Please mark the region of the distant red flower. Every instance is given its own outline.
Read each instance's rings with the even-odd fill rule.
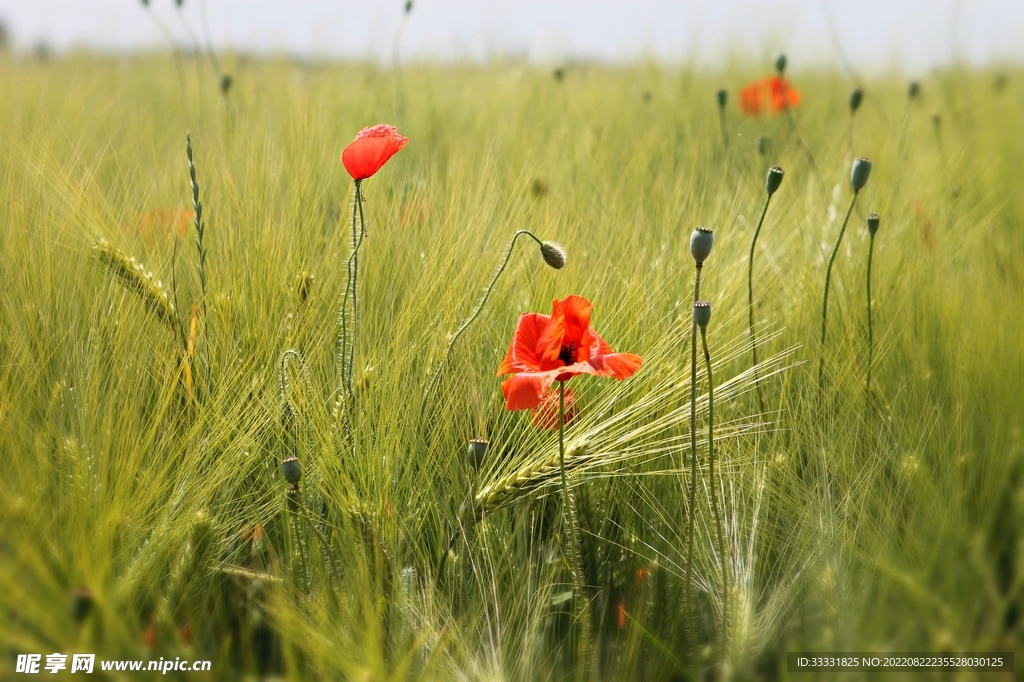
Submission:
[[[794,107],[800,104],[801,94],[785,79],[778,76],[772,76],[754,82],[746,86],[739,91],[738,106],[741,112],[748,115],[759,116],[766,108],[771,113],[776,114],[784,112],[787,107]]]
[[[358,181],[372,176],[395,154],[407,144],[408,138],[399,135],[395,127],[387,124],[379,124],[362,129],[353,142],[346,147],[342,154],[342,161],[346,169],[353,178]]]
[[[539,429],[554,430],[558,429],[559,395],[557,391],[551,391],[544,398],[540,404],[534,409],[532,420],[534,426]],[[575,399],[571,389],[566,388],[565,395],[565,402],[564,425],[572,424],[576,416]]]
[[[506,408],[510,410],[535,409],[544,401],[554,381],[566,381],[579,374],[589,374],[621,380],[631,376],[642,366],[642,357],[633,354],[617,353],[589,327],[592,308],[591,303],[581,296],[570,296],[565,299],[553,301],[553,310],[551,316],[535,313],[525,313],[520,316],[508,351],[498,370],[498,376],[510,374],[514,375],[503,382],[502,387],[506,400]]]

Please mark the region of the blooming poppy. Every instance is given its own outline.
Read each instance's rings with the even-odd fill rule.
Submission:
[[[642,359],[639,355],[614,352],[607,343],[589,327],[592,304],[581,296],[570,296],[565,299],[552,301],[553,310],[550,316],[537,313],[524,313],[519,317],[508,352],[498,371],[499,376],[510,374],[515,375],[503,381],[502,387],[506,400],[506,408],[511,410],[534,409],[541,405],[555,381],[566,381],[579,374],[589,374],[621,380],[630,377],[641,367]]]
[[[359,181],[374,175],[390,158],[407,144],[408,138],[398,134],[397,129],[393,126],[384,123],[362,129],[353,142],[346,147],[342,154],[342,161],[346,169],[355,180]]]
[[[533,411],[532,421],[534,426],[539,429],[554,430],[559,428],[558,418],[560,407],[559,393],[551,390],[544,398],[540,404]],[[565,397],[564,425],[572,424],[576,416],[575,399],[571,390],[566,387]]]
[[[765,109],[774,114],[781,113],[788,107],[794,107],[800,104],[801,95],[786,79],[779,76],[772,76],[754,82],[746,86],[739,91],[738,106],[742,113],[758,117]]]

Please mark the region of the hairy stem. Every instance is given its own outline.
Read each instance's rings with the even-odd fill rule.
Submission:
[[[819,361],[819,389],[824,390],[824,372],[825,348],[827,325],[827,320],[828,298],[830,286],[830,281],[833,264],[837,255],[848,221],[854,207],[859,192],[855,189],[854,194],[844,220],[838,237],[827,266],[822,313],[821,342],[821,355]]]
[[[724,541],[724,527],[718,504],[717,487],[715,483],[714,414],[713,383],[711,361],[704,328],[701,328],[701,336],[707,374],[709,398],[708,425],[709,475],[712,508],[716,524],[721,566],[723,593],[722,632],[722,646],[724,651],[728,639],[729,591],[729,584],[730,580],[728,575],[729,559],[728,548]]]
[[[422,424],[422,421],[428,400],[457,340],[464,333],[480,314],[489,298],[495,285],[508,263],[518,238],[525,235],[533,239],[539,245],[543,245],[542,240],[528,230],[518,230],[513,236],[506,250],[502,261],[473,312],[453,335],[448,343],[440,361],[434,372],[422,397],[419,410],[418,423]]]
[[[753,266],[756,243],[764,221],[772,195],[767,193],[766,201],[751,243],[748,264],[748,295],[749,327],[754,374],[755,385],[757,393],[760,413],[765,413],[763,393],[759,380],[757,367],[758,363],[757,356],[757,346],[754,316],[754,303],[752,289]]]
[[[873,337],[872,314],[871,283],[871,276],[873,249],[874,239],[875,235],[871,233],[869,243],[869,252],[867,264],[867,280],[866,284],[867,294],[867,314],[868,336],[868,354],[866,378],[866,397],[868,406],[870,406],[871,382],[873,354]]]
[[[696,424],[696,402],[697,326],[695,318],[692,323],[691,344],[690,424],[690,442],[691,462],[690,489],[688,497],[687,568],[685,595],[685,607],[690,624],[690,639],[687,649],[687,658],[689,663],[696,641],[696,618],[692,605],[694,526],[697,471]],[[699,301],[699,291],[702,262],[697,262],[694,289],[694,302]]]

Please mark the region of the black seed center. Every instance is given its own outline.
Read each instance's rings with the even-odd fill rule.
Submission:
[[[567,366],[576,363],[578,358],[578,350],[575,342],[571,342],[570,344],[562,346],[559,355],[559,359]]]

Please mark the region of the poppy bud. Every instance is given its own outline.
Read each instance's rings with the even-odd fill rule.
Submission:
[[[757,137],[757,145],[758,151],[761,156],[765,156],[769,145],[769,138],[763,136]]]
[[[777,71],[781,74],[786,70],[787,64],[787,58],[784,52],[778,55],[778,56],[775,62],[775,67]]]
[[[850,98],[850,109],[852,114],[858,110],[862,102],[863,96],[863,91],[859,88],[855,88],[852,92]]]
[[[869,159],[861,157],[854,160],[851,172],[851,183],[855,192],[860,191],[865,186],[871,171],[872,165]]]
[[[908,86],[908,96],[911,100],[916,99],[919,94],[920,90],[920,84],[916,81],[912,81]]]
[[[726,105],[727,101],[727,92],[724,88],[718,90],[716,94],[717,102],[720,109],[724,109]]]
[[[467,453],[467,457],[470,464],[474,470],[478,470],[483,463],[489,444],[489,440],[482,438],[474,438],[469,441]]]
[[[88,588],[80,587],[73,592],[71,602],[71,613],[73,622],[79,626],[91,612],[94,600],[91,592]]]
[[[696,227],[691,234],[690,245],[691,253],[698,266],[702,265],[704,260],[709,256],[713,245],[713,231],[702,227]]]
[[[219,83],[222,94],[226,95],[230,89],[232,85],[233,81],[231,76],[227,74],[223,74],[220,79],[220,83]]]
[[[288,457],[281,462],[281,470],[287,482],[294,485],[300,481],[301,477],[301,469],[299,459],[294,455]]]
[[[695,322],[702,330],[706,328],[710,321],[711,317],[711,304],[706,301],[696,301],[693,306],[693,314]]]
[[[780,186],[784,176],[784,170],[778,165],[769,168],[766,179],[766,186],[767,194],[770,196],[774,194]]]
[[[880,216],[875,212],[873,212],[868,215],[867,220],[867,224],[869,231],[870,235],[874,236],[877,232],[880,224]]]
[[[546,241],[541,244],[540,250],[542,257],[547,264],[554,269],[558,270],[565,266],[567,257],[566,253],[563,247],[556,242]]]

